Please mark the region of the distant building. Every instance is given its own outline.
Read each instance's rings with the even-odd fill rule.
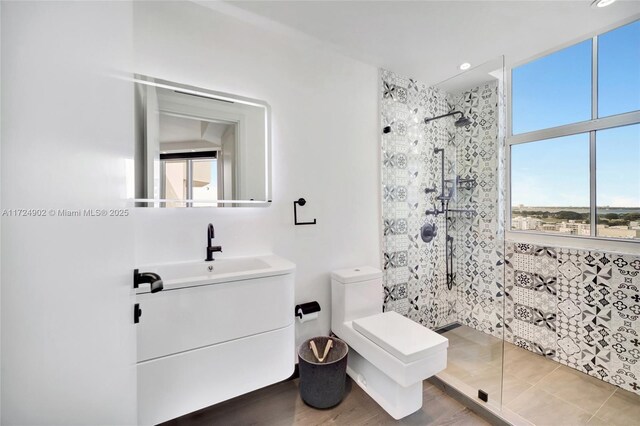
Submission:
[[[558,233],[568,235],[587,236],[591,236],[591,225],[589,224],[574,220],[568,220],[560,222],[544,222],[541,218],[518,216],[514,215],[512,218],[512,230],[531,231],[536,231],[554,233]],[[604,237],[627,239],[640,239],[640,220],[630,221],[628,226],[623,225],[619,226],[611,226],[603,224],[597,225],[597,236]],[[528,207],[519,205],[517,208],[521,210]]]
[[[623,238],[631,239],[636,238],[640,238],[640,227],[633,229],[631,227],[622,226],[618,226],[610,227],[606,225],[597,225],[597,235],[602,237]]]
[[[558,232],[568,234],[574,235],[589,236],[590,234],[590,225],[588,224],[576,222],[575,220],[569,220],[558,225]]]
[[[542,220],[536,218],[526,217],[512,217],[512,229],[517,230],[536,230],[543,224]]]

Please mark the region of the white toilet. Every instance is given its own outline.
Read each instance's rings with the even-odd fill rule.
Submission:
[[[382,271],[371,267],[351,268],[332,272],[332,331],[350,346],[347,371],[348,375],[383,408],[395,419],[400,419],[422,408],[422,381],[446,368],[448,339],[395,312],[382,312],[383,298]]]

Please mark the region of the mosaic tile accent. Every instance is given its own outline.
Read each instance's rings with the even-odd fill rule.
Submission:
[[[552,248],[508,241],[505,254],[506,273],[505,277],[507,297],[506,339],[519,346],[553,359],[563,364],[633,392],[640,394],[640,256],[635,256],[565,248]]]

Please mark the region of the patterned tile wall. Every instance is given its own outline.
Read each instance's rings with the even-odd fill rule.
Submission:
[[[445,94],[411,79],[405,78],[381,69],[381,129],[390,125],[391,131],[382,136],[383,251],[385,300],[384,309],[398,312],[430,328],[436,328],[456,321],[456,293],[447,290],[444,268],[444,217],[427,217],[424,212],[433,206],[433,199],[425,193],[424,189],[439,184],[439,163],[433,153],[435,147],[444,148],[453,132],[442,119],[432,125],[424,125],[423,118],[448,113],[449,107]],[[438,236],[429,244],[425,244],[420,237],[420,229],[426,221],[435,222],[438,229]]]
[[[451,226],[454,238],[454,256],[455,260],[458,322],[501,338],[503,333],[502,319],[504,298],[503,284],[504,276],[503,265],[504,241],[502,209],[504,205],[504,198],[500,188],[499,170],[503,168],[503,145],[498,133],[499,125],[498,102],[499,96],[497,83],[482,85],[464,93],[447,97],[449,103],[473,121],[469,126],[457,128],[454,140],[456,157],[456,174],[461,178],[472,178],[476,181],[475,185],[459,185],[452,208],[476,211],[475,215],[457,213],[452,215]]]
[[[503,282],[502,260],[503,245],[498,171],[501,159],[497,123],[498,93],[496,84],[483,86],[455,96],[381,69],[381,130],[389,125],[390,131],[382,136],[383,245],[385,294],[385,310],[394,310],[430,328],[435,328],[459,321],[490,334],[502,336]],[[425,216],[425,210],[440,206],[435,193],[425,194],[425,188],[435,188],[440,191],[440,157],[434,153],[434,148],[445,148],[445,172],[448,179],[458,175],[463,178],[475,178],[478,184],[459,188],[450,207],[477,210],[477,215],[454,214],[450,222],[451,233],[454,237],[454,252],[456,283],[454,290],[447,290],[445,264],[444,216]],[[453,119],[443,119],[424,124],[423,118],[444,114],[458,108],[472,121],[462,128],[455,128]],[[434,223],[438,229],[438,236],[431,243],[424,243],[420,237],[420,229],[425,222]]]
[[[640,394],[640,256],[563,248],[554,248],[508,241],[505,260],[506,266],[506,308],[505,337],[507,341],[630,391]]]

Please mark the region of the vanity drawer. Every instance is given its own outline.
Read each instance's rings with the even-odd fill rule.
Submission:
[[[137,364],[138,390],[138,425],[154,425],[255,390],[285,379],[293,373],[295,364],[294,323],[285,328],[166,357]]]
[[[136,300],[143,312],[137,327],[137,358],[139,362],[174,354],[285,327],[293,323],[294,317],[294,274],[282,275],[162,291],[154,294],[139,294]]]

